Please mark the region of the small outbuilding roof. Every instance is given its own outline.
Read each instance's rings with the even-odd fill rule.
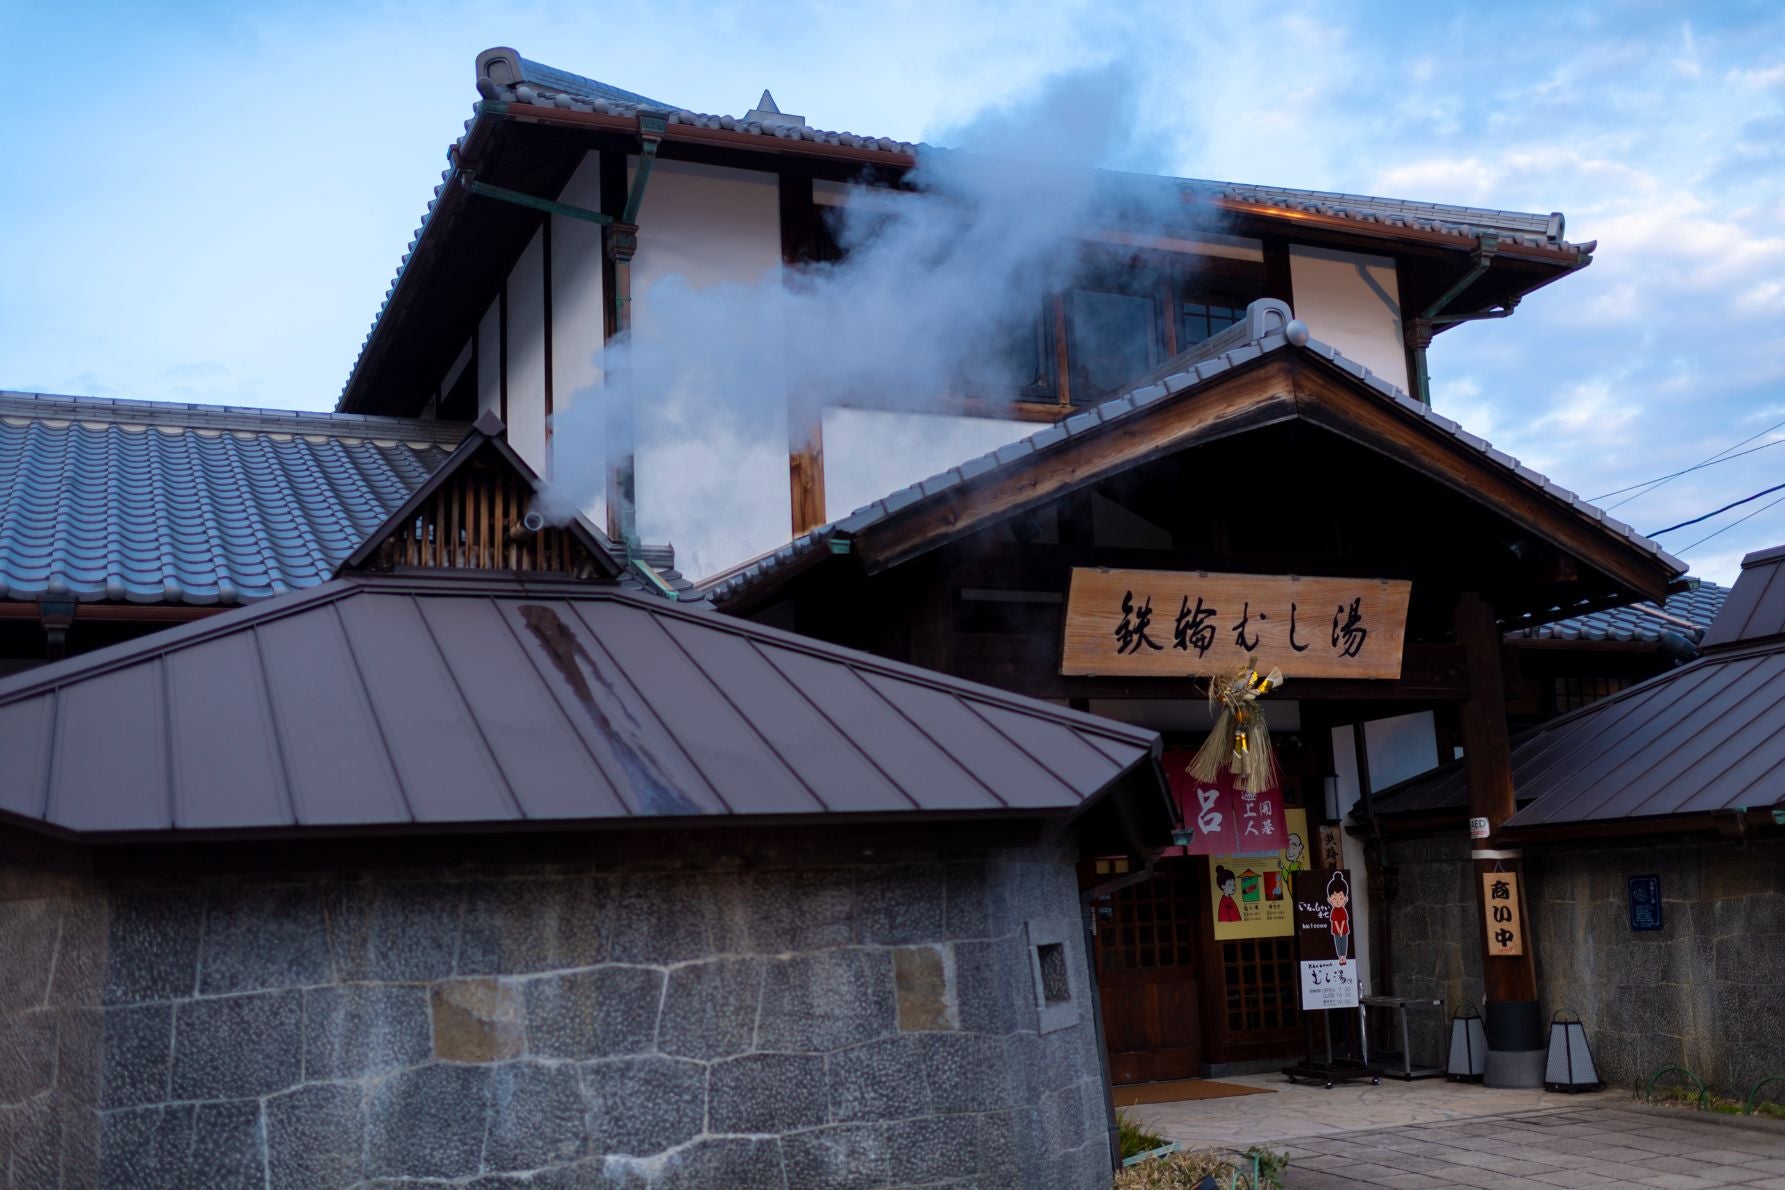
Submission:
[[[0,819],[86,841],[276,832],[338,834],[390,828],[471,829],[683,819],[939,814],[1069,817],[1118,787],[1124,812],[1156,843],[1171,823],[1156,734],[603,583],[529,580],[498,572],[412,572],[356,575],[0,681]]]
[[[1730,588],[1705,580],[1692,580],[1693,587],[1671,593],[1659,608],[1649,601],[1605,609],[1507,633],[1509,641],[1540,640],[1657,644],[1665,633],[1672,632],[1692,639],[1692,633],[1706,633],[1730,593]]]
[[[1785,803],[1785,652],[1785,547],[1751,554],[1703,643],[1703,657],[1525,732],[1512,742],[1512,778],[1520,809],[1506,825],[1521,828],[1748,811]],[[1466,773],[1458,761],[1378,794],[1377,813],[1398,815],[1460,808],[1467,803]]]
[[[0,600],[64,599],[142,603],[230,604],[254,601],[319,584],[437,469],[467,432],[461,423],[351,415],[0,392]]]

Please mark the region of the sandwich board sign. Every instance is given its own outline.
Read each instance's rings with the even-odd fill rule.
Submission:
[[[1350,879],[1346,868],[1294,872],[1294,918],[1303,1011],[1317,1011],[1358,1007],[1358,963],[1353,941]]]

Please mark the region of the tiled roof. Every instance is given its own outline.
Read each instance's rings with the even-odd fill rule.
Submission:
[[[319,584],[444,461],[467,428],[450,422],[0,392],[0,599],[33,600],[48,597],[152,603],[232,604]]]
[[[1563,228],[1561,215],[1529,213],[1386,198],[1374,196],[1193,179],[1171,179],[1189,193],[1387,225],[1434,230],[1471,238],[1487,231],[1537,247],[1560,247]],[[506,102],[633,117],[641,112],[665,114],[669,123],[908,155],[935,147],[887,137],[814,129],[801,122],[760,121],[736,116],[699,113],[635,95],[604,83],[522,59],[520,80],[491,85],[492,97]]]
[[[769,554],[710,578],[702,589],[709,598],[722,604],[815,549],[828,549],[831,539],[845,539],[919,502],[1031,454],[1057,448],[1108,423],[1139,415],[1155,402],[1273,352],[1306,351],[1328,361],[1362,381],[1403,411],[1439,428],[1533,488],[1572,507],[1580,515],[1600,523],[1680,573],[1687,567],[1651,540],[1439,414],[1323,342],[1308,337],[1303,323],[1287,324],[1290,308],[1272,298],[1251,303],[1246,319],[1175,358],[1173,373],[1082,411],[1029,436],[895,492],[836,521],[815,528]]]
[[[1485,232],[1529,246],[1591,254],[1597,243],[1572,244],[1563,239],[1564,223],[1561,213],[1527,213],[1363,195],[1194,179],[1163,179],[1191,195],[1453,236],[1471,241]],[[765,122],[744,117],[698,113],[649,98],[606,83],[512,55],[521,70],[518,81],[498,81],[479,75],[479,93],[497,102],[627,117],[643,113],[662,114],[668,123],[880,152],[909,159],[935,147],[888,137],[816,129],[794,120]],[[444,170],[373,320],[342,392],[345,396],[454,171]],[[452,149],[462,149],[475,120],[476,107]],[[490,55],[513,51],[490,50],[479,56],[480,66]]]
[[[1699,581],[1693,588],[1669,595],[1662,608],[1666,616],[1656,615],[1653,603],[1642,603],[1599,611],[1507,633],[1509,639],[1535,639],[1656,643],[1666,631],[1690,637],[1693,630],[1706,631],[1728,597],[1730,589],[1708,581]]]

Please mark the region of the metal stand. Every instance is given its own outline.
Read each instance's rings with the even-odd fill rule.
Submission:
[[[1390,996],[1362,996],[1359,1001],[1363,1008],[1386,1009],[1398,1017],[1400,1044],[1400,1052],[1381,1050],[1371,1055],[1366,1035],[1364,1054],[1366,1062],[1373,1058],[1383,1064],[1385,1074],[1409,1081],[1440,1076],[1445,1073],[1442,1067],[1414,1067],[1412,1062],[1407,1008],[1432,1005],[1440,1010],[1440,1027],[1442,1027],[1442,1001],[1437,999],[1413,998]]]
[[[1316,1059],[1313,1032],[1313,1011],[1304,1011],[1303,1016],[1307,1055],[1302,1063],[1282,1068],[1282,1072],[1292,1085],[1299,1079],[1321,1084],[1329,1090],[1336,1082],[1347,1082],[1368,1079],[1373,1086],[1380,1083],[1382,1070],[1367,1060],[1367,1042],[1363,1041],[1365,1027],[1360,1009],[1323,1009],[1326,1018],[1324,1062]],[[1344,1013],[1351,1013],[1347,1020],[1356,1027],[1358,1041],[1352,1051],[1364,1055],[1363,1059],[1334,1057],[1332,1039],[1334,1018]]]

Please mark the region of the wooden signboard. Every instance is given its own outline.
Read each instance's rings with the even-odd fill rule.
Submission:
[[[1518,877],[1516,873],[1503,871],[1482,872],[1483,893],[1486,921],[1487,955],[1492,956],[1521,956],[1524,952],[1519,897]]]
[[[1261,672],[1277,666],[1289,677],[1371,679],[1399,679],[1411,583],[1404,580],[1324,578],[1089,568],[1074,568],[1069,591],[1061,669],[1062,675],[1183,677],[1231,672],[1254,656]]]

